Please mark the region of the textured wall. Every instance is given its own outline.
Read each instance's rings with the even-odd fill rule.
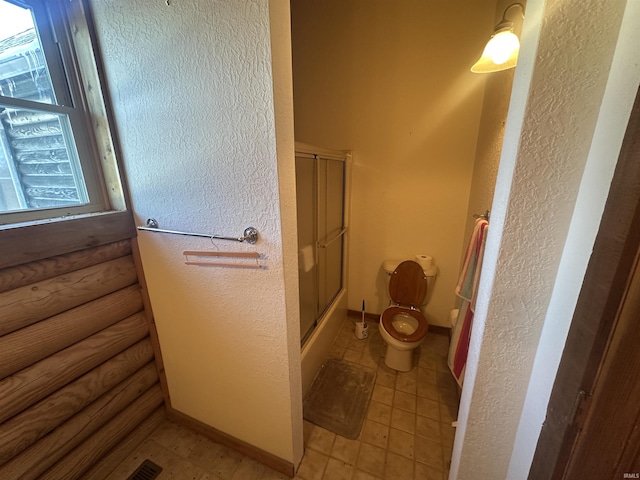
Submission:
[[[297,335],[297,315],[287,289],[295,278],[295,261],[283,259],[283,248],[289,248],[282,239],[281,209],[288,225],[295,216],[295,195],[292,189],[279,191],[270,43],[269,6],[266,0],[221,1],[189,0],[156,1],[91,0],[105,64],[136,220],[140,223],[154,216],[164,228],[238,236],[250,224],[260,231],[262,238],[257,246],[218,241],[215,248],[208,239],[140,233],[141,254],[159,334],[173,407],[188,415],[291,462],[300,450],[293,445],[300,407],[299,342]],[[265,270],[248,270],[184,265],[184,249],[258,251],[264,255]]]
[[[291,51],[291,28],[290,5],[288,0],[269,1],[275,122],[278,165],[279,197],[281,219],[283,262],[285,285],[285,302],[287,321],[289,364],[293,435],[293,457],[296,466],[303,457],[302,392],[298,276],[298,253],[296,199],[295,190],[296,184],[295,171],[292,62]]]
[[[297,140],[330,148],[351,149],[354,153],[351,205],[351,249],[348,285],[349,309],[359,310],[364,298],[369,312],[378,314],[386,305],[386,287],[380,266],[385,258],[410,258],[419,253],[434,255],[440,271],[427,312],[430,323],[448,325],[448,313],[455,303],[454,289],[459,269],[485,78],[468,72],[480,52],[494,21],[495,0],[484,0],[465,3],[411,0],[399,2],[357,0],[313,2],[294,0],[292,5],[295,123]]]
[[[628,121],[640,81],[640,57],[637,47],[640,43],[640,2],[627,2],[614,57],[599,113],[582,180],[552,295],[542,331],[509,468],[508,478],[524,478],[528,473],[545,416],[555,376],[549,374],[558,370],[565,343],[594,243]]]
[[[475,223],[474,214],[482,214],[491,208],[499,164],[513,81],[514,69],[483,75],[485,79],[485,87],[471,185],[464,238],[465,248],[472,233]],[[514,22],[514,31],[521,36],[522,18],[522,10],[518,8],[511,8],[507,14],[509,20]],[[512,4],[512,0],[500,0],[497,5],[495,15],[494,26],[500,22],[507,7]],[[487,28],[486,43],[492,30]]]
[[[556,1],[530,0],[527,5],[521,60],[515,74],[514,88],[493,205],[492,224],[488,239],[456,437],[451,476],[462,480],[476,478],[522,478],[522,464],[518,473],[508,471],[533,365],[555,284],[609,73],[625,1],[609,2],[568,0]]]

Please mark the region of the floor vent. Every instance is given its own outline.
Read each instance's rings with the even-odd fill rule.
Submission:
[[[149,460],[144,460],[143,462],[136,470],[127,480],[152,480],[158,477],[162,471],[162,467],[154,463]]]

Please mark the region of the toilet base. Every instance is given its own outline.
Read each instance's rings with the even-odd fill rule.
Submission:
[[[405,372],[410,371],[413,367],[413,354],[415,349],[405,350],[399,350],[388,344],[387,345],[385,359],[385,365],[394,370]]]

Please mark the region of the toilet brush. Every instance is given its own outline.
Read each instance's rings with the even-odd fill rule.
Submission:
[[[365,302],[363,299],[362,306],[362,313],[361,322],[356,322],[355,330],[355,334],[356,338],[360,339],[364,339],[368,337],[368,326],[365,321]]]

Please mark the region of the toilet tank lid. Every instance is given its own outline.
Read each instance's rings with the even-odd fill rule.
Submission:
[[[405,260],[395,260],[391,259],[389,260],[385,260],[382,264],[382,269],[389,275],[396,271],[396,268]],[[423,271],[427,277],[435,277],[438,273],[438,267],[432,265],[430,269]]]
[[[389,274],[393,273],[401,262],[404,260],[386,259],[388,260],[384,260],[382,267],[385,272]]]

